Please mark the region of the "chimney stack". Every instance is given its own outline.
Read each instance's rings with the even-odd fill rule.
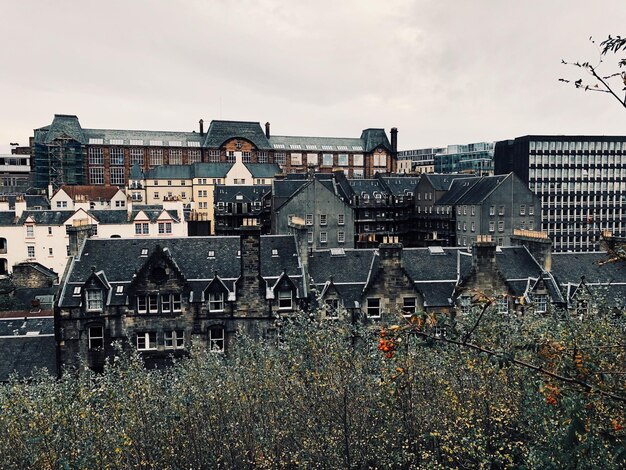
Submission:
[[[394,152],[397,152],[397,135],[398,131],[396,127],[392,127],[390,132],[391,134],[391,146]]]
[[[531,254],[542,267],[545,271],[550,272],[552,262],[551,258],[552,248],[552,241],[545,232],[526,230],[515,229],[510,239],[512,246],[525,246]]]
[[[270,124],[271,123],[267,122],[265,124],[265,130],[266,138],[270,139]]]
[[[200,119],[199,122],[199,127],[200,135],[204,135],[204,128],[203,123],[204,123],[203,119]]]

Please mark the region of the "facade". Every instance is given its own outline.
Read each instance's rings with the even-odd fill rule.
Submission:
[[[24,155],[12,154],[8,155],[0,154],[0,194],[25,193],[32,184],[31,180],[30,155]]]
[[[265,133],[258,122],[230,121],[213,120],[205,133],[202,119],[198,132],[146,131],[98,129],[87,129],[82,127],[76,115],[55,115],[52,124],[35,130],[31,143],[35,187],[42,188],[52,185],[55,189],[64,184],[80,184],[126,186],[134,163],[144,171],[163,165],[190,165],[196,163],[235,163],[238,157],[242,163],[276,163],[284,173],[301,172],[313,167],[322,172],[329,172],[340,167],[352,177],[370,177],[377,173],[396,172],[397,129],[391,129],[391,143],[383,129],[365,129],[358,138],[270,136],[270,123],[265,124]],[[268,184],[261,182],[252,184]]]
[[[354,248],[355,222],[353,209],[334,183],[333,175],[318,175],[310,180],[276,180],[273,184],[273,191],[276,196],[272,203],[272,232],[279,234],[291,233],[290,224],[297,218],[302,220],[307,230],[307,244],[313,249],[341,247]]]
[[[481,236],[490,235],[498,246],[509,246],[514,230],[527,230],[534,231],[539,229],[541,220],[541,206],[539,198],[529,190],[521,180],[513,173],[504,175],[474,178],[458,178],[453,181],[449,191],[438,200],[436,212],[447,213],[454,212],[456,227],[455,243],[460,246],[472,246]]]
[[[626,136],[557,136],[531,135],[497,143],[495,151],[495,170],[497,174],[513,172],[540,198],[542,207],[542,227],[553,241],[555,252],[599,250],[600,235],[605,230],[609,230],[616,236],[626,236],[626,200],[623,195],[626,191]]]
[[[87,358],[89,367],[100,371],[106,358],[114,353],[112,343],[120,339],[126,346],[141,351],[149,368],[168,364],[172,357],[187,354],[192,342],[215,352],[223,352],[236,338],[237,333],[246,333],[258,338],[275,336],[276,320],[292,314],[308,294],[294,236],[261,236],[256,226],[243,229],[240,237],[207,237],[133,240],[129,239],[104,240],[88,239],[69,267],[60,293],[56,315],[60,360],[64,366],[78,367],[77,357]]]
[[[50,197],[50,205],[52,209],[63,210],[76,210],[80,209],[89,210],[99,210],[126,209],[127,196],[125,192],[116,187],[91,186],[81,185],[63,185]]]
[[[264,185],[256,186],[216,186],[214,190],[215,235],[238,235],[242,226],[252,224],[258,226],[262,234],[271,234],[271,186]]]
[[[460,144],[450,145],[442,147],[398,151],[398,160],[411,160],[412,172],[421,173],[464,173],[482,176],[494,175],[493,159],[495,146],[493,142],[478,142],[480,143]]]

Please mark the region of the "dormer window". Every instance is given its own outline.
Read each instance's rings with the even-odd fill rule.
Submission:
[[[103,307],[103,294],[102,290],[96,289],[98,290],[86,290],[86,303],[87,311],[102,311]]]
[[[279,290],[278,293],[278,308],[281,310],[291,310],[293,306],[293,294],[291,290]]]
[[[80,296],[82,289],[80,286],[75,286],[73,289],[73,296]]]
[[[278,257],[278,250],[276,249],[272,249],[272,257]]]
[[[208,302],[208,306],[209,312],[224,312],[224,292],[216,292],[214,293],[209,293]]]
[[[208,253],[208,258],[215,258],[215,251],[213,250],[209,250]]]
[[[124,290],[124,286],[120,285],[118,285],[116,289],[116,294],[118,295],[123,294]]]

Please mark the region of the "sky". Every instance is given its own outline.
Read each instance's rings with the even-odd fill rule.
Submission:
[[[50,124],[55,114],[76,114],[84,128],[197,131],[199,120],[227,119],[271,123],[272,135],[358,137],[364,128],[398,128],[398,150],[507,139],[529,134],[564,134],[625,135],[626,109],[604,93],[584,92],[557,80],[583,77],[579,69],[561,64],[561,60],[600,63],[599,48],[588,40],[591,36],[599,42],[608,35],[625,35],[626,5],[623,0],[391,0],[196,0],[3,0],[0,40],[0,153],[9,153],[11,141],[25,146],[34,129]],[[608,73],[617,70],[616,57],[606,57],[599,70]]]

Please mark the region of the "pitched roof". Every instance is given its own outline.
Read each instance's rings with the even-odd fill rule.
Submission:
[[[62,211],[49,210],[36,210],[32,211],[24,211],[17,222],[18,225],[23,225],[30,216],[34,220],[36,224],[43,225],[61,225],[77,211],[68,210]]]
[[[39,142],[45,144],[50,143],[56,139],[68,137],[82,144],[86,144],[88,140],[78,120],[77,116],[73,115],[69,115],[55,114],[53,121],[50,125],[40,129],[42,132],[37,134]]]
[[[347,153],[364,152],[364,142],[359,138],[325,137],[301,136],[271,136],[269,140],[275,150],[298,151],[307,152],[342,151]]]
[[[220,185],[215,187],[214,194],[214,203],[223,202],[225,203],[238,201],[237,196],[241,196],[242,199],[248,202],[253,201],[259,201],[271,192],[271,186],[267,185],[258,185],[254,186],[250,185],[242,186],[224,186]]]
[[[59,191],[63,190],[71,199],[75,201],[83,195],[88,201],[110,200],[120,191],[118,187],[112,186],[79,185],[62,185]]]
[[[460,178],[467,178],[467,175],[455,174],[427,174],[429,173],[420,175],[420,178],[426,179],[430,183],[434,190],[439,191],[448,191],[450,188],[454,180]]]
[[[12,376],[16,376],[21,379],[33,377],[32,376],[36,369],[42,369],[47,371],[52,374],[56,374],[56,343],[54,334],[38,335],[19,335],[0,338],[0,356],[3,358],[0,362],[0,381],[7,381]],[[52,325],[53,319],[49,318],[48,323]],[[7,320],[0,320],[1,324]],[[22,318],[21,322],[25,322]]]
[[[245,166],[251,174],[253,178],[272,178],[281,173],[282,171],[279,165],[274,163],[258,163],[254,164],[248,163],[249,164],[244,164]]]
[[[481,179],[478,177],[472,177],[468,178],[455,178],[452,183],[449,189],[436,202],[437,204],[444,205],[455,205],[462,196],[467,191]]]
[[[235,138],[242,138],[247,140],[254,144],[260,150],[271,150],[272,148],[261,127],[258,122],[235,121],[212,120],[203,143],[203,147],[214,148],[219,148],[228,140]]]
[[[457,199],[456,204],[464,204],[468,205],[481,203],[499,186],[508,178],[512,175],[506,175],[486,176],[482,177]]]
[[[380,128],[370,128],[362,131],[361,138],[363,142],[364,146],[366,152],[371,152],[378,147],[382,147],[389,151],[389,152],[393,153],[393,150],[390,144],[384,129]]]

